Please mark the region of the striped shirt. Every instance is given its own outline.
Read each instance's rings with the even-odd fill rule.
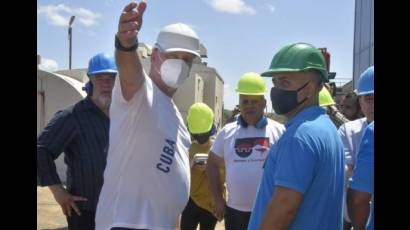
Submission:
[[[103,182],[103,174],[106,164],[109,134],[109,118],[92,102],[91,98],[87,97],[79,102],[56,113],[54,117],[44,129],[38,138],[37,143],[37,173],[40,186],[47,186],[61,183],[60,179],[57,173],[55,162],[59,155],[64,152],[64,161],[67,166],[67,189],[72,195],[86,197],[88,201],[77,202],[79,208],[89,211],[95,212],[99,195]]]

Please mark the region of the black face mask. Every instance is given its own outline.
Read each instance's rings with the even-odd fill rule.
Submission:
[[[303,85],[303,86],[296,90],[284,90],[273,87],[270,94],[271,99],[273,108],[277,114],[281,115],[285,114],[289,112],[308,99],[306,98],[300,102],[298,102],[297,97],[297,93],[305,87],[309,82]]]

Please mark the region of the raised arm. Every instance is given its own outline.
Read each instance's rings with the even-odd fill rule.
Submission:
[[[130,100],[139,89],[144,82],[144,78],[142,64],[135,49],[138,47],[138,40],[137,36],[140,29],[141,30],[143,14],[147,5],[145,1],[143,1],[138,4],[135,2],[130,3],[124,8],[119,20],[118,31],[116,35],[116,48],[115,53],[122,93],[125,100]]]

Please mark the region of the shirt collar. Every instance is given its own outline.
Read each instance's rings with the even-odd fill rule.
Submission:
[[[307,108],[296,114],[296,116],[289,120],[285,125],[286,128],[288,128],[294,124],[302,123],[303,122],[310,119],[326,113],[326,110],[323,108],[319,106],[311,106]]]

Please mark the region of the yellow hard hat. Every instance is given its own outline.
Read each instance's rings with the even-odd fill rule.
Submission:
[[[319,94],[319,105],[321,106],[325,106],[334,105],[335,103],[331,95],[328,90],[324,87],[323,87]]]
[[[203,103],[195,103],[189,108],[187,119],[189,133],[196,134],[206,133],[210,131],[212,127],[214,119],[214,114],[211,108],[205,104]]]
[[[266,92],[266,88],[265,83],[263,79],[258,73],[253,72],[250,72],[246,73],[241,76],[236,88],[236,90],[239,94],[248,95],[262,95]]]

